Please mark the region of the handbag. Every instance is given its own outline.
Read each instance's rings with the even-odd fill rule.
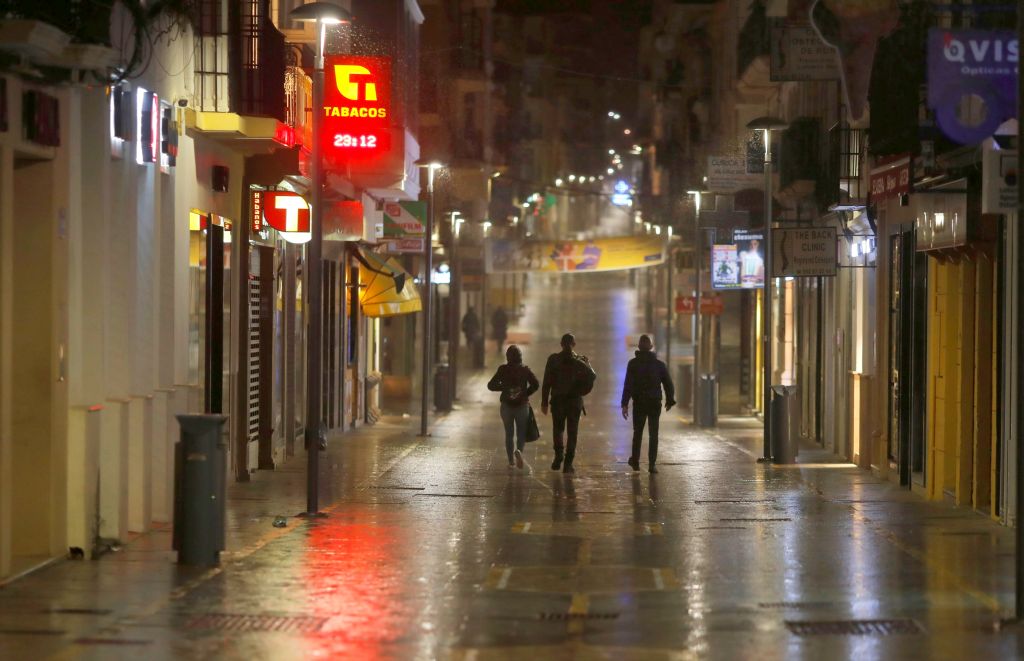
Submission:
[[[525,439],[526,442],[532,442],[538,440],[540,437],[540,430],[532,406],[529,406],[526,428]]]

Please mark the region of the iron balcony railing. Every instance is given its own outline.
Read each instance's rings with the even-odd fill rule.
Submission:
[[[865,161],[867,129],[854,129],[840,121],[830,129],[828,139],[828,157],[818,189],[819,205],[824,209],[839,207],[861,206],[865,203],[867,184],[863,178]]]

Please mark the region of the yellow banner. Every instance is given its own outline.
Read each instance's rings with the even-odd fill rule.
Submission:
[[[572,273],[620,270],[660,265],[664,262],[665,240],[661,237],[644,235],[627,237],[605,238],[582,241],[523,241],[503,239],[488,239],[485,248],[487,273],[534,272],[555,272]]]

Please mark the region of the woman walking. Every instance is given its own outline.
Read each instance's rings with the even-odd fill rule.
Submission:
[[[506,352],[507,363],[499,367],[487,386],[490,391],[501,392],[500,401],[500,412],[505,432],[505,442],[509,465],[524,468],[522,451],[526,440],[526,430],[530,409],[528,398],[540,388],[539,381],[530,368],[524,365],[522,353],[518,346],[510,345]],[[513,426],[516,434],[516,445],[513,444]]]

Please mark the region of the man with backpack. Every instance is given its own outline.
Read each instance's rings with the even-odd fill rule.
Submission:
[[[674,387],[666,364],[658,359],[653,351],[653,343],[648,335],[641,335],[635,357],[629,361],[624,382],[621,403],[623,419],[627,419],[629,413],[628,402],[633,401],[633,425],[632,454],[627,462],[634,471],[638,471],[643,431],[646,422],[649,427],[649,473],[657,473],[656,467],[659,425],[662,402],[662,390],[664,389],[666,412],[675,405],[674,396]]]
[[[587,358],[574,352],[575,338],[571,333],[566,333],[561,340],[561,351],[550,355],[546,364],[542,385],[542,413],[547,415],[550,404],[553,421],[553,437],[555,458],[551,466],[552,470],[562,469],[564,473],[574,473],[573,462],[575,455],[580,417],[584,412],[583,397],[592,390],[596,375]],[[563,435],[567,431],[567,444],[563,444]]]

